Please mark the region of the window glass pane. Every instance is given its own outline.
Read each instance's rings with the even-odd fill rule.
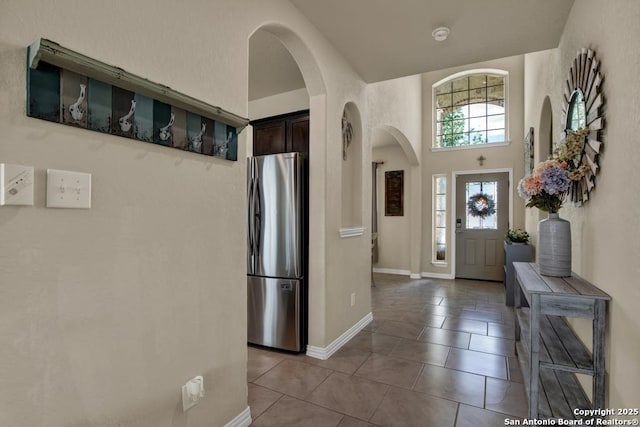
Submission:
[[[466,184],[466,197],[467,199],[471,197],[472,195],[477,193],[481,191],[481,183],[479,182],[470,182]]]
[[[482,117],[486,116],[487,112],[487,107],[486,103],[474,103],[469,105],[469,117]]]
[[[453,134],[452,134],[449,141],[450,145],[447,146],[454,146],[467,145],[468,143],[468,134],[462,133],[455,133]]]
[[[481,132],[472,132],[470,135],[470,143],[473,144],[479,144],[486,143],[488,142],[486,130]]]
[[[487,115],[493,115],[504,114],[505,112],[504,105],[498,105],[494,102],[490,103],[487,103]]]
[[[461,92],[454,92],[453,95],[453,105],[456,106],[460,106],[465,105],[469,103],[469,93],[468,91],[465,91]]]
[[[469,116],[469,105],[465,105],[467,104],[460,106],[458,106],[456,107],[457,113],[460,118],[468,118]]]
[[[474,103],[485,102],[487,97],[487,92],[485,88],[480,88],[482,89],[475,89],[470,92],[470,102]]]
[[[468,77],[463,77],[453,81],[453,90],[454,92],[459,91],[466,91],[468,88]]]
[[[497,229],[497,215],[493,215],[485,217],[482,221],[482,229]]]
[[[505,127],[505,116],[503,115],[489,115],[491,116],[487,116],[487,128],[488,130],[497,129],[504,129]]]
[[[469,85],[470,89],[479,88],[481,88],[485,87],[486,83],[486,75],[475,75],[469,77]]]
[[[442,262],[446,261],[446,235],[447,231],[446,224],[446,176],[435,176],[433,179],[433,189],[434,209],[433,214],[434,218],[433,227],[433,237],[432,244],[433,251],[432,260],[435,262]]]
[[[466,221],[467,220],[466,228],[471,229],[497,229],[497,206],[498,202],[497,185],[497,181],[484,181],[482,182],[478,182],[468,183],[466,187],[466,200],[470,200],[471,198],[480,194],[481,193],[486,195],[493,200],[494,204],[495,213],[483,217],[479,215],[473,215],[469,209],[467,209]]]
[[[486,181],[482,183],[482,192],[487,194],[491,196],[496,200],[497,196],[497,182],[495,181],[490,181],[488,182]]]
[[[471,118],[469,122],[470,130],[471,131],[482,131],[486,130],[487,122],[487,118],[485,117],[479,117],[475,118]]]
[[[467,213],[467,221],[466,228],[469,229],[480,229],[481,227],[481,222],[480,217],[474,217]]]
[[[487,132],[487,137],[488,143],[501,142],[505,142],[505,138],[504,129],[500,129],[498,130],[492,130]]]
[[[441,85],[436,88],[436,95],[442,94],[444,93],[448,93],[452,92],[452,83],[450,82],[448,82]]]
[[[504,77],[502,76],[494,76],[488,75],[487,78],[487,85],[490,86],[499,85],[504,84]]]
[[[446,94],[442,95],[437,95],[436,98],[436,107],[438,108],[442,108],[451,107],[451,94]]]
[[[503,100],[504,98],[504,87],[505,86],[501,85],[500,86],[496,86],[490,87],[487,89],[487,96],[489,101],[499,100]]]

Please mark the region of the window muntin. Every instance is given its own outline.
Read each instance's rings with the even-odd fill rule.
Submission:
[[[447,240],[446,213],[447,215],[446,204],[446,175],[435,175],[433,178],[433,254],[432,258],[434,263],[446,263]]]
[[[470,74],[448,81],[434,88],[435,116],[435,132],[434,147],[441,148],[497,143],[506,141],[505,76],[488,74]]]

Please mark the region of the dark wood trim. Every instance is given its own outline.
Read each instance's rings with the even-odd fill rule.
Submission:
[[[295,112],[287,113],[279,115],[253,120],[248,123],[253,126],[256,125],[260,125],[272,121],[276,121],[297,118],[297,115],[301,117],[305,115],[309,116],[310,110],[302,110]]]

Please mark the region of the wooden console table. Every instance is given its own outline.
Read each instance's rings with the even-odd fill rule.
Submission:
[[[514,262],[516,281],[514,302],[516,306],[515,327],[516,351],[522,370],[529,401],[529,418],[557,418],[574,419],[573,409],[604,409],[605,399],[605,338],[606,302],[612,298],[600,289],[576,275],[564,278],[545,276],[540,275],[538,265],[533,263]],[[593,355],[589,351],[566,323],[565,317],[590,318],[593,323]],[[588,401],[575,377],[576,373],[592,376],[592,405]],[[521,294],[525,297],[530,307],[521,307]]]

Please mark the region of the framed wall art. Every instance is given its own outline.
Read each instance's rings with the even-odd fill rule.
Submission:
[[[385,216],[403,216],[404,188],[404,170],[399,170],[395,171],[385,171]]]
[[[534,147],[534,128],[530,127],[524,139],[524,170],[525,176],[531,175],[533,171],[534,165],[534,156],[535,152]]]

